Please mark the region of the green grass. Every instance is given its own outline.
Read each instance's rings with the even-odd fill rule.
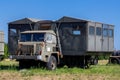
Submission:
[[[14,72],[16,74],[20,74],[22,78],[23,77],[36,76],[44,76],[44,77],[52,75],[51,76],[63,75],[67,75],[68,74],[74,76],[72,75],[76,76],[76,75],[78,76],[74,79],[77,80],[75,79],[81,75],[84,75],[88,77],[90,76],[97,75],[106,77],[106,76],[108,77],[109,75],[109,79],[107,78],[107,80],[112,80],[113,78],[112,76],[116,77],[113,79],[115,79],[119,80],[120,72],[120,65],[113,65],[109,64],[111,65],[105,65],[107,64],[99,65],[101,64],[91,66],[89,69],[83,69],[75,67],[73,68],[69,68],[66,66],[59,68],[55,69],[57,70],[51,71],[47,70],[44,68],[36,68],[32,67],[28,69],[18,70],[18,62],[14,61],[4,61],[0,62],[0,72],[2,75],[2,71],[4,73],[8,72],[6,73],[10,73]],[[106,78],[104,79],[106,80]]]
[[[3,61],[1,62],[0,63],[0,70],[3,71],[1,70],[6,71],[14,71],[19,72],[24,74],[24,73],[28,75],[28,74],[32,75],[30,74],[35,75],[40,74],[44,75],[45,74],[51,75],[58,74],[66,74],[64,73],[68,74],[66,73],[73,74],[80,74],[78,73],[85,74],[107,74],[110,75],[108,74],[112,75],[120,73],[120,65],[101,65],[97,64],[99,65],[94,65],[92,66],[88,69],[84,69],[75,67],[73,68],[69,68],[66,66],[59,68],[55,69],[57,70],[51,71],[47,70],[44,68],[36,68],[32,67],[28,69],[26,69],[22,71],[23,70],[19,71],[18,68],[18,62],[14,61]]]
[[[113,75],[119,75],[120,77],[120,66],[118,65],[112,66],[114,65],[110,66],[104,66],[96,65],[98,66],[93,66],[89,69],[84,69],[73,67],[75,68],[66,68],[62,67],[64,68],[59,68],[54,71],[50,71],[45,69],[38,68],[40,69],[36,68],[32,68],[24,71],[21,73],[28,75],[28,76],[31,75],[54,75],[69,74],[98,74]]]

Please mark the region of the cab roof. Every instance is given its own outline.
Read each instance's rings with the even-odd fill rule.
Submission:
[[[56,35],[54,31],[52,30],[37,30],[33,31],[25,31],[20,33],[48,33]]]

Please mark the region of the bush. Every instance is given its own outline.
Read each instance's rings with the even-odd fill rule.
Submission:
[[[109,59],[109,55],[101,55],[97,57],[99,58],[97,59],[102,60],[108,60]]]
[[[4,45],[4,58],[8,58],[9,57],[8,50],[8,44],[6,42]]]

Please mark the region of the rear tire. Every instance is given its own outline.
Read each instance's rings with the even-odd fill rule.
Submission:
[[[57,61],[55,57],[53,56],[52,55],[49,59],[49,60],[46,64],[47,69],[50,70],[55,70],[57,67]]]
[[[116,59],[111,59],[111,63],[114,64],[119,64],[119,61]]]

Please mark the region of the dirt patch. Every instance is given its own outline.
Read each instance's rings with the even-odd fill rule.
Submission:
[[[41,76],[32,76],[31,75],[30,80],[112,80],[116,78],[111,78],[110,76],[100,75],[85,75],[81,74],[83,75],[79,74],[66,74],[62,75],[55,75]]]
[[[15,72],[1,72],[0,75],[0,80],[112,80],[116,78],[111,78],[110,76],[102,75],[92,75],[78,74],[69,74],[55,75],[41,75],[27,76],[23,76],[19,73]]]

